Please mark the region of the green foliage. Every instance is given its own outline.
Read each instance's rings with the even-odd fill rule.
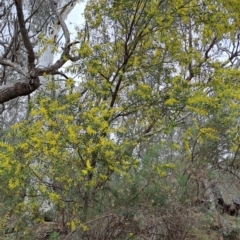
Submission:
[[[45,93],[38,93],[29,104],[29,117],[10,127],[0,143],[0,198],[1,228],[5,228],[12,218],[13,231],[18,239],[31,237],[35,228],[44,223],[45,207],[50,204],[51,221],[59,224],[60,231],[53,228],[50,239],[56,239],[64,233],[80,236],[84,239],[140,239],[154,230],[163,239],[173,239],[169,229],[176,228],[179,239],[185,239],[195,218],[186,214],[184,207],[193,204],[194,200],[204,195],[199,183],[209,177],[208,173],[220,166],[239,167],[239,161],[239,69],[235,66],[238,36],[239,16],[239,5],[237,0],[225,1],[220,0],[162,1],[149,0],[93,1],[89,0],[85,10],[85,16],[88,27],[79,30],[77,40],[83,43],[72,52],[82,57],[80,61],[67,67],[67,74],[77,74],[77,78],[69,78],[63,83],[58,83],[58,79],[51,78]],[[43,48],[52,44],[40,34]],[[101,229],[101,222],[104,230],[97,235],[94,228]],[[232,54],[225,50],[224,44],[233,49]],[[182,229],[181,226],[187,218],[186,228]],[[173,216],[179,217],[179,221],[171,221]],[[151,219],[156,220],[156,229],[152,224]]]

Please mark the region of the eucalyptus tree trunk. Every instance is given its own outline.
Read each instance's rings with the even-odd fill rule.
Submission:
[[[48,25],[45,30],[46,37],[49,38],[54,39],[54,44],[60,45],[61,31],[61,26],[58,19],[56,17],[52,17],[50,20]],[[56,8],[58,11],[63,21],[65,21],[71,11],[75,6],[77,2],[78,1],[66,0],[58,0],[56,4]],[[49,66],[53,63],[54,55],[54,54],[52,50],[52,46],[48,46],[41,57],[39,63],[40,66],[48,67]],[[45,10],[49,10],[49,7],[48,9]]]
[[[69,60],[76,61],[81,57],[72,57],[70,54],[71,47],[77,42],[70,42],[70,34],[65,21],[70,12],[76,4],[76,1],[63,0],[59,1],[47,0],[41,1],[31,0],[27,1],[21,0],[13,0],[0,6],[0,20],[2,24],[0,47],[0,70],[2,74],[0,93],[0,105],[12,99],[22,96],[27,96],[38,89],[42,83],[40,77],[45,74],[54,75],[60,74],[58,70]],[[54,45],[59,39],[59,35],[61,29],[63,37],[61,48],[58,49],[60,53],[54,63],[53,60],[54,55],[52,49],[51,40],[44,50],[39,60],[39,45],[39,34],[43,34],[45,38],[52,38]]]

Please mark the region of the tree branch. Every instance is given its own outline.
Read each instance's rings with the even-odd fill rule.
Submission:
[[[28,54],[28,64],[29,70],[32,70],[35,66],[34,62],[35,60],[35,55],[33,49],[33,47],[30,41],[27,30],[25,26],[25,22],[23,13],[22,4],[22,0],[15,0],[15,2],[17,13],[18,21],[20,29],[21,34],[23,39],[23,42]]]
[[[37,89],[40,85],[39,79],[38,78],[30,81],[20,81],[13,84],[11,84],[0,86],[0,104],[4,104],[3,103],[20,96],[24,96],[28,95]]]
[[[12,67],[13,69],[14,70],[20,74],[27,78],[29,77],[23,69],[17,64],[11,61],[4,58],[0,57],[0,64],[6,66]]]

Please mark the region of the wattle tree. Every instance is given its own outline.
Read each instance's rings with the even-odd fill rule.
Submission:
[[[237,215],[237,199],[227,199],[223,193],[222,183],[231,183],[231,188],[239,179],[239,111],[240,91],[239,84],[240,24],[238,0],[192,0],[188,1],[148,0],[87,0],[84,13],[85,25],[76,27],[75,39],[71,39],[65,20],[73,2],[62,2],[62,8],[53,1],[45,1],[32,1],[26,9],[33,14],[26,15],[23,1],[12,1],[8,9],[16,9],[16,19],[10,22],[10,13],[3,7],[3,18],[13,24],[11,29],[12,43],[9,48],[3,46],[4,52],[1,58],[3,80],[0,90],[0,101],[5,107],[17,98],[35,92],[24,104],[27,115],[21,116],[19,111],[15,111],[17,120],[4,125],[0,146],[0,210],[2,218],[0,222],[4,234],[9,231],[15,239],[36,239],[45,234],[57,239],[183,239],[221,239],[229,233],[223,214],[230,211],[220,211],[223,206],[236,207],[233,214]],[[4,109],[2,116],[14,108]],[[50,11],[39,12],[48,6]],[[45,203],[49,203],[50,207],[47,212]],[[44,84],[44,88],[39,88],[40,84]]]

